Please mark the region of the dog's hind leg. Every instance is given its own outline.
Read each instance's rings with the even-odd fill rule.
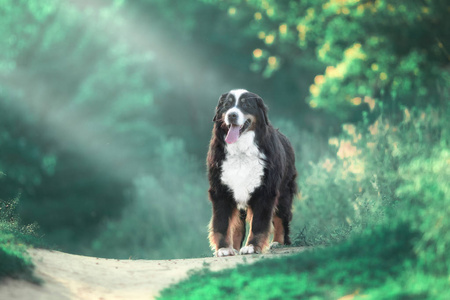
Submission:
[[[284,245],[285,241],[285,230],[283,224],[283,222],[281,218],[275,214],[274,213],[272,224],[273,222],[274,230],[274,235],[273,240],[271,244],[271,248],[280,245]]]
[[[277,208],[274,214],[273,221],[274,229],[274,235],[273,244],[278,243],[282,245],[290,245],[291,243],[289,235],[290,231],[290,223],[292,219],[292,205],[294,194],[296,190],[295,181],[295,176],[293,179],[282,192],[278,199],[278,203]]]
[[[274,243],[278,243],[281,245],[290,245],[291,243],[289,235],[290,233],[290,227],[289,225],[292,218],[292,213],[290,207],[283,206],[279,206],[273,217],[274,232],[274,236],[272,244],[277,245]]]

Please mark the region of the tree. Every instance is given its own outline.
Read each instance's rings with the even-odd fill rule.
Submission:
[[[228,7],[228,13],[233,16],[245,14],[245,22],[250,25],[252,35],[265,43],[259,48],[253,50],[255,71],[263,70],[264,75],[269,76],[275,72],[284,72],[293,64],[299,66],[307,64],[313,54],[324,64],[322,71],[315,78],[309,89],[310,95],[308,102],[311,107],[325,109],[345,119],[366,103],[365,110],[373,110],[376,103],[392,108],[415,105],[422,106],[431,101],[438,103],[444,101],[442,90],[448,87],[450,54],[450,22],[448,18],[448,3],[444,0],[430,1],[353,0],[291,1],[254,0],[250,1],[231,1]],[[226,5],[218,1],[206,1],[221,6]],[[296,76],[302,76],[297,71]],[[248,14],[248,7],[252,12]]]

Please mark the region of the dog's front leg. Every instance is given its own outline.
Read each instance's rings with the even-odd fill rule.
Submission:
[[[209,239],[211,247],[215,252],[214,254],[219,257],[224,256],[236,255],[237,251],[233,248],[231,235],[232,235],[230,223],[231,218],[236,205],[235,202],[223,197],[221,198],[216,198],[214,193],[210,191],[210,196],[213,208],[213,212],[212,217],[209,228]]]
[[[240,254],[248,254],[261,253],[268,244],[268,240],[271,226],[273,210],[275,201],[271,199],[262,199],[260,197],[254,205],[250,205],[248,213],[251,226],[249,236],[247,241],[246,246],[240,249]]]

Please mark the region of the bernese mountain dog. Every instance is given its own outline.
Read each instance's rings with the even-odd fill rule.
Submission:
[[[272,245],[290,245],[289,224],[292,218],[292,201],[297,189],[296,178],[295,158],[293,149],[287,138],[271,125],[267,116],[267,108],[260,96],[243,89],[236,89],[220,96],[213,121],[214,125],[207,158],[208,177],[210,186],[209,191],[209,198],[212,203],[212,218],[210,223],[209,236],[210,245],[216,256],[227,256],[239,254],[247,254],[260,253],[267,247],[272,223],[274,228],[274,233]],[[243,243],[246,233],[246,219],[250,225],[248,238],[244,247]]]

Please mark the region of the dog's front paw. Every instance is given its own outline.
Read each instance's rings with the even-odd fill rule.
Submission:
[[[236,250],[231,247],[227,248],[222,248],[218,249],[218,250],[215,254],[216,257],[233,256],[238,254],[237,250]]]
[[[242,255],[251,254],[259,253],[261,252],[256,249],[255,248],[252,244],[246,246],[241,248],[240,250],[240,254]]]
[[[271,243],[269,248],[272,249],[278,248],[283,247],[281,246],[283,245],[278,242],[273,242]]]

